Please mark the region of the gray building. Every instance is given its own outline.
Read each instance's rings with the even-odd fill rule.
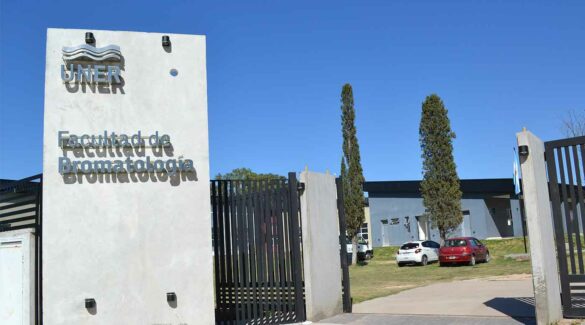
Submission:
[[[440,240],[439,231],[432,227],[430,221],[424,215],[425,210],[420,192],[420,181],[376,181],[364,183],[364,189],[368,194],[370,217],[371,244],[375,247],[399,245],[406,241],[413,240]],[[479,239],[513,237],[521,237],[523,233],[522,211],[518,197],[515,195],[513,181],[509,179],[477,179],[460,181],[463,196],[461,202],[463,217],[463,223],[449,236],[472,236]]]

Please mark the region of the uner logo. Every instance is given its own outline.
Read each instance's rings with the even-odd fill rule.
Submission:
[[[61,78],[66,83],[74,82],[79,83],[107,83],[109,84],[121,82],[120,73],[123,60],[119,46],[115,45],[110,45],[99,48],[88,44],[82,44],[77,46],[62,48],[62,58],[64,62],[61,66]]]

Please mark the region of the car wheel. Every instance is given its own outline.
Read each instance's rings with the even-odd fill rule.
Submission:
[[[372,254],[368,252],[367,254],[366,252],[365,258],[366,260],[370,260],[372,258]]]
[[[476,264],[476,260],[474,255],[472,255],[470,260],[469,263],[470,266],[475,266]]]
[[[484,262],[487,263],[489,262],[491,258],[489,252],[487,252],[486,255]]]
[[[421,259],[421,264],[422,266],[426,266],[428,263],[428,259],[426,255],[423,255]]]
[[[398,267],[403,267],[404,265],[404,263],[401,263],[399,262],[397,263]]]

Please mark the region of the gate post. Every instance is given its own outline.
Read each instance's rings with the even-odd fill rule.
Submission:
[[[306,185],[300,199],[301,203],[303,246],[303,260],[305,287],[306,313],[307,320],[318,321],[343,312],[341,263],[339,249],[339,234],[337,203],[337,190],[334,175],[311,172],[306,169],[301,175],[301,181]]]
[[[540,139],[525,129],[517,134],[518,146],[527,146],[529,154],[520,156],[522,176],[522,187],[529,238],[536,314],[538,324],[548,324],[555,323],[562,318],[562,312],[557,258],[555,250],[555,243],[548,185],[544,155],[544,144]]]

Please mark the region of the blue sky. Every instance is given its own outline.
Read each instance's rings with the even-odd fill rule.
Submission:
[[[165,32],[207,35],[208,87],[211,173],[225,172],[238,167],[249,167],[258,172],[284,173],[303,169],[306,164],[312,170],[338,173],[341,154],[339,98],[342,84],[349,81],[354,87],[358,132],[366,180],[400,180],[421,178],[421,165],[418,132],[421,104],[426,95],[435,92],[444,99],[455,133],[454,152],[460,178],[511,177],[515,133],[524,126],[545,140],[562,138],[561,119],[569,109],[585,111],[585,1],[546,2],[542,1],[281,1],[196,2],[192,1],[100,1],[98,6],[89,1],[43,1],[0,0],[0,178],[19,178],[42,172],[42,145],[45,40],[47,27]]]

